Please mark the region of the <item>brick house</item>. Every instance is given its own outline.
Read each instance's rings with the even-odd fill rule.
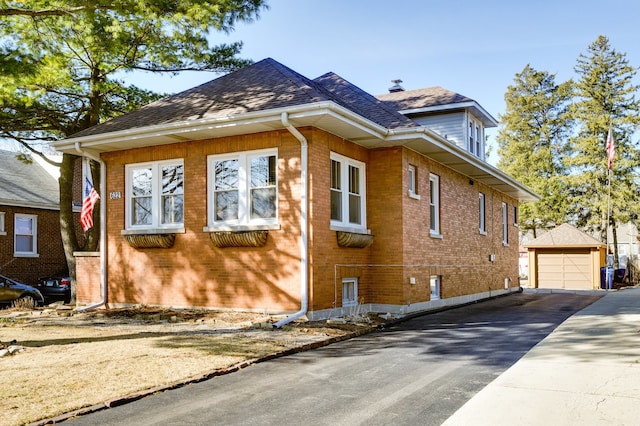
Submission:
[[[103,257],[78,259],[78,302],[115,305],[144,304],[180,307],[197,306],[291,314],[284,323],[303,315],[315,319],[361,311],[403,313],[475,300],[517,289],[518,261],[517,202],[538,199],[529,189],[490,165],[484,159],[484,128],[496,122],[474,101],[440,88],[423,91],[398,91],[376,98],[331,72],[311,80],[269,58],[265,60],[94,127],[56,144],[59,151],[79,153],[101,161],[104,186],[102,190],[106,219],[102,225]]]
[[[40,277],[61,274],[66,274],[67,268],[60,232],[59,211],[59,188],[56,179],[37,162],[26,164],[18,159],[15,152],[0,150],[0,224],[0,274],[34,286]]]

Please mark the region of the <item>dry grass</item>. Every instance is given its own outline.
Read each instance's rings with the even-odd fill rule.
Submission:
[[[23,424],[53,417],[86,407],[111,401],[145,390],[175,385],[182,382],[199,379],[244,362],[276,354],[283,351],[370,328],[364,324],[356,325],[298,324],[277,331],[269,327],[272,318],[253,314],[201,311],[161,311],[145,308],[132,310],[113,310],[81,315],[63,316],[54,310],[18,311],[14,309],[0,312],[0,342],[6,343],[15,340],[25,350],[14,355],[0,358],[3,384],[0,388],[0,425],[12,425]]]

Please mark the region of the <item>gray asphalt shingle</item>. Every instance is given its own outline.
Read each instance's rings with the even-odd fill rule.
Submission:
[[[376,97],[388,104],[398,111],[408,110],[463,103],[474,102],[472,99],[441,87],[436,86],[427,88],[401,91],[377,95]]]
[[[59,205],[59,188],[58,183],[55,178],[48,173],[41,165],[34,161],[28,165],[16,158],[16,152],[0,150],[0,204],[20,205],[29,206],[41,206],[54,207]]]
[[[213,119],[237,114],[260,111],[325,101],[332,101],[386,128],[417,125],[409,119],[400,114],[384,103],[333,73],[328,73],[314,80],[309,79],[272,59],[268,58],[254,64],[190,89],[160,100],[96,126],[77,133],[72,137],[81,137],[157,125],[164,125],[201,119]]]

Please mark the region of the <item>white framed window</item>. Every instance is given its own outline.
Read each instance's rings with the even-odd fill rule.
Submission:
[[[469,142],[468,147],[468,151],[471,153],[475,153],[475,139],[474,134],[475,136],[474,129],[474,124],[472,120],[469,120],[468,132]]]
[[[514,226],[518,227],[518,206],[514,206],[513,209],[513,214]]]
[[[508,246],[508,206],[506,203],[502,203],[502,229],[503,241],[502,241],[504,246]]]
[[[408,169],[408,191],[409,197],[416,199],[420,199],[420,195],[418,194],[417,185],[417,171],[415,166],[409,164]]]
[[[484,159],[484,142],[483,127],[481,123],[473,118],[469,118],[468,135],[469,142],[468,145],[468,151],[473,154],[480,158]]]
[[[5,218],[6,213],[4,212],[0,212],[0,235],[6,235]]]
[[[38,257],[37,244],[37,215],[23,214],[15,214],[14,219],[14,257]]]
[[[135,164],[129,164],[125,166],[127,195],[126,204],[126,227],[131,230],[138,229],[169,229],[182,228],[184,224],[184,165],[182,159],[170,160]]]
[[[433,236],[440,236],[440,180],[439,176],[434,174],[430,174],[429,179],[429,198],[430,214],[429,218],[430,226],[430,234]]]
[[[331,163],[330,196],[331,226],[336,228],[351,229],[358,231],[366,230],[366,189],[365,185],[366,179],[366,172],[364,163],[348,158],[332,152],[330,156]]]
[[[441,276],[439,275],[433,275],[431,276],[430,277],[430,300],[440,300],[441,296]]]
[[[347,307],[356,306],[358,303],[358,278],[343,278],[342,283],[342,306]]]
[[[208,219],[209,227],[217,228],[227,226],[235,227],[252,226],[276,225],[278,220],[278,187],[277,170],[278,164],[277,149],[270,149],[218,155],[208,155],[208,188],[209,206]]]
[[[484,235],[486,235],[487,231],[486,226],[486,197],[484,193],[480,192],[479,195],[479,232]]]

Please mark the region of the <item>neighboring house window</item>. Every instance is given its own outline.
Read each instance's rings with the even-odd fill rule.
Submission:
[[[514,224],[517,228],[518,224],[518,207],[516,206],[514,206],[513,209]]]
[[[486,230],[486,198],[485,194],[480,192],[479,195],[479,232],[486,235],[487,231]]]
[[[358,303],[358,282],[357,278],[344,278],[342,281],[342,306],[345,307],[356,306]]]
[[[0,235],[6,235],[5,220],[5,212],[0,212]]]
[[[37,215],[19,214],[15,214],[14,229],[14,256],[19,257],[37,257]]]
[[[209,205],[213,207],[209,211],[209,223],[211,227],[222,226],[247,226],[276,224],[278,219],[277,166],[277,149],[253,151],[223,155],[213,155],[208,157],[209,186]]]
[[[437,275],[433,275],[431,276],[430,277],[430,300],[439,300],[441,297],[441,276]]]
[[[507,246],[508,244],[508,206],[506,203],[502,203],[502,217],[503,239],[503,245]]]
[[[412,165],[408,165],[408,193],[411,198],[420,199],[417,189],[417,174],[416,167]]]
[[[439,176],[430,173],[429,182],[429,194],[430,216],[430,233],[435,236],[440,236],[440,193]]]
[[[128,193],[127,202],[127,228],[133,229],[174,228],[183,227],[184,215],[184,167],[182,159],[135,164],[126,165],[127,189]]]
[[[361,230],[366,228],[365,211],[365,164],[360,162],[331,152],[330,204],[331,216],[331,225],[338,227],[354,228]]]

